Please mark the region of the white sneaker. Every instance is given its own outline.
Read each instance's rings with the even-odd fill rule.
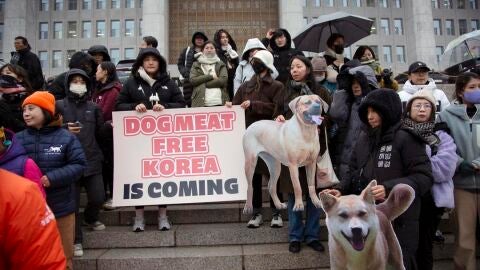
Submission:
[[[82,257],[84,254],[82,244],[74,244],[74,257]]]
[[[90,228],[95,231],[101,231],[106,229],[106,226],[101,222],[97,220],[98,221],[96,221],[92,223],[90,223],[84,222],[84,225],[88,226]]]
[[[103,208],[106,210],[115,210],[116,208],[112,206],[112,199],[108,199],[103,205]]]
[[[259,228],[263,223],[263,221],[262,214],[258,213],[256,214],[254,214],[250,220],[247,225],[248,228]]]
[[[145,229],[145,222],[144,218],[139,218],[135,217],[134,219],[134,223],[132,231],[133,230],[135,232],[143,232]]]
[[[271,225],[269,225],[273,228],[279,228],[283,227],[283,222],[282,218],[280,214],[275,214],[272,216]]]
[[[171,225],[168,219],[168,216],[164,216],[166,217],[158,217],[158,229],[162,231],[167,231],[171,229]]]

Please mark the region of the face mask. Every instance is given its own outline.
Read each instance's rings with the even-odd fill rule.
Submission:
[[[319,83],[324,81],[325,79],[325,75],[321,75],[323,76],[316,76],[314,77],[316,82]]]
[[[87,88],[85,84],[77,84],[71,83],[70,86],[70,91],[75,94],[76,94],[81,97],[87,92]]]
[[[469,103],[476,104],[480,104],[480,89],[478,88],[472,91],[468,92],[464,92],[463,96],[463,100]]]
[[[253,69],[255,73],[255,74],[259,74],[266,70],[267,68],[264,64],[260,62],[255,61],[251,63]]]
[[[0,75],[0,87],[9,88],[17,87],[18,82],[16,78],[12,76],[6,75]]]
[[[344,45],[342,44],[340,45],[334,45],[334,49],[335,53],[340,54],[342,54],[344,51]]]

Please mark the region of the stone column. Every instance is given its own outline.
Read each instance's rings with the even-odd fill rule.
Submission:
[[[144,0],[143,5],[143,32],[144,36],[154,36],[158,41],[158,48],[157,48],[165,59],[168,59],[168,40],[169,14],[169,1]]]
[[[410,18],[406,18],[406,20],[412,20],[414,29],[414,38],[409,40],[414,41],[415,47],[414,45],[415,50],[407,53],[413,54],[412,53],[416,54],[415,60],[423,61],[430,67],[439,68],[436,62],[435,49],[435,38],[433,30],[433,18],[431,5],[431,1],[411,1],[411,6],[412,10]]]
[[[5,1],[4,16],[4,22],[3,45],[3,57],[5,62],[9,62],[11,57],[10,52],[15,50],[13,43],[16,36],[24,36],[30,41],[32,48],[35,41],[31,38],[27,37],[26,31],[27,21],[27,0],[17,0],[13,1]]]
[[[288,30],[292,37],[293,38],[299,33],[303,26],[303,8],[300,1],[283,0],[279,0],[279,26]]]

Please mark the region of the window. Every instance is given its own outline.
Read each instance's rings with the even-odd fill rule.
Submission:
[[[111,60],[111,62],[115,64],[116,65],[120,59],[120,52],[118,48],[112,48],[111,50],[110,48],[110,53],[109,53]]]
[[[119,9],[120,7],[120,0],[111,0],[111,8],[114,9]]]
[[[69,21],[68,23],[67,34],[67,38],[76,38],[77,36],[77,22],[75,21]]]
[[[377,59],[379,55],[378,50],[378,46],[374,45],[370,45],[372,46],[368,46],[373,50],[374,54],[377,56]]]
[[[139,0],[139,6],[137,7],[142,8],[143,8],[143,0]]]
[[[361,0],[352,0],[352,3],[354,7],[361,7]]]
[[[68,0],[68,9],[71,10],[77,10],[77,0]]]
[[[120,37],[120,21],[118,20],[111,20],[111,24],[110,35],[112,37]]]
[[[56,39],[62,39],[63,35],[63,23],[61,22],[54,22],[54,34],[53,38]]]
[[[385,63],[392,63],[392,57],[391,46],[383,46],[383,59]]]
[[[315,0],[315,5],[316,7],[320,7],[320,0]]]
[[[325,0],[325,6],[328,7],[333,7],[334,5],[334,1],[332,0]]]
[[[480,26],[479,21],[478,19],[472,19],[471,22],[471,29],[472,31],[479,30],[480,30]]]
[[[348,0],[342,0],[342,6],[344,7],[348,7]]]
[[[135,7],[134,2],[136,1],[132,0],[125,0],[125,8],[133,8]]]
[[[462,35],[468,32],[467,26],[467,22],[466,19],[460,19],[459,22],[459,34]]]
[[[49,0],[40,0],[40,11],[48,11],[49,7]]]
[[[434,34],[436,35],[440,35],[442,34],[441,25],[441,20],[439,19],[435,19],[433,20]]]
[[[398,19],[394,19],[394,30],[396,35],[403,35],[403,20],[400,18],[396,18]]]
[[[138,34],[140,37],[143,36],[143,19],[140,19],[139,22],[139,34]]]
[[[440,63],[441,55],[442,55],[444,51],[443,46],[436,46],[435,50],[436,58],[437,63]]]
[[[62,67],[62,51],[53,51],[52,68],[58,68]]]
[[[379,0],[379,6],[383,8],[388,8],[388,0]]]
[[[0,0],[0,11],[4,11],[5,4],[5,0]]]
[[[106,37],[105,21],[103,20],[100,20],[96,21],[96,37]]]
[[[307,0],[303,0],[302,3],[302,7],[306,7],[307,3]]]
[[[390,34],[389,23],[389,19],[387,18],[382,18],[380,24],[381,22],[381,30],[383,34],[388,35]]]
[[[477,0],[469,0],[469,4],[471,9],[477,9]]]
[[[68,66],[71,59],[73,55],[74,53],[75,55],[76,50],[67,50],[66,65],[67,66]]]
[[[99,9],[106,9],[106,0],[97,0],[97,3],[96,8]]]
[[[406,63],[405,51],[405,47],[403,46],[396,46],[396,50],[397,62],[400,63]]]
[[[82,21],[82,38],[91,38],[91,22],[89,21]]]
[[[457,7],[460,9],[465,9],[465,0],[457,0]]]
[[[443,4],[445,8],[450,9],[454,8],[453,7],[452,0],[443,0],[444,2],[444,4]]]
[[[60,11],[63,10],[63,4],[64,0],[55,0],[55,4],[54,8],[56,11]]]
[[[371,19],[373,21],[370,32],[372,34],[377,34],[377,27],[376,18],[368,18]]]
[[[432,8],[438,9],[439,7],[439,1],[441,0],[432,0],[431,3]]]
[[[445,20],[445,27],[446,35],[455,35],[454,27],[454,23],[452,19],[449,19]]]
[[[134,48],[125,48],[124,60],[125,59],[135,59],[134,50]]]
[[[307,25],[308,23],[308,17],[303,17],[303,25]]]
[[[48,52],[46,51],[39,51],[38,54],[39,59],[42,69],[47,69],[48,67]]]
[[[4,26],[4,24],[2,23],[0,23],[0,40],[3,40]]]
[[[134,20],[125,20],[125,36],[134,36],[134,28],[135,28],[134,24]]]
[[[44,22],[40,22],[42,23],[39,23],[39,38],[40,40],[44,39],[48,39],[48,23]]]
[[[395,0],[395,8],[401,8],[402,7],[401,0]]]
[[[367,7],[375,7],[375,0],[366,0],[366,3]]]
[[[87,10],[91,10],[92,8],[92,0],[83,0],[82,3],[82,9]]]

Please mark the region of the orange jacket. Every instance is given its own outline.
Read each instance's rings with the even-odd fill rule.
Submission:
[[[45,269],[64,270],[66,267],[66,261],[55,219],[53,214],[47,205],[38,188],[35,184],[17,175],[0,168],[0,270],[11,270],[9,269],[22,270],[32,269],[41,270]]]

